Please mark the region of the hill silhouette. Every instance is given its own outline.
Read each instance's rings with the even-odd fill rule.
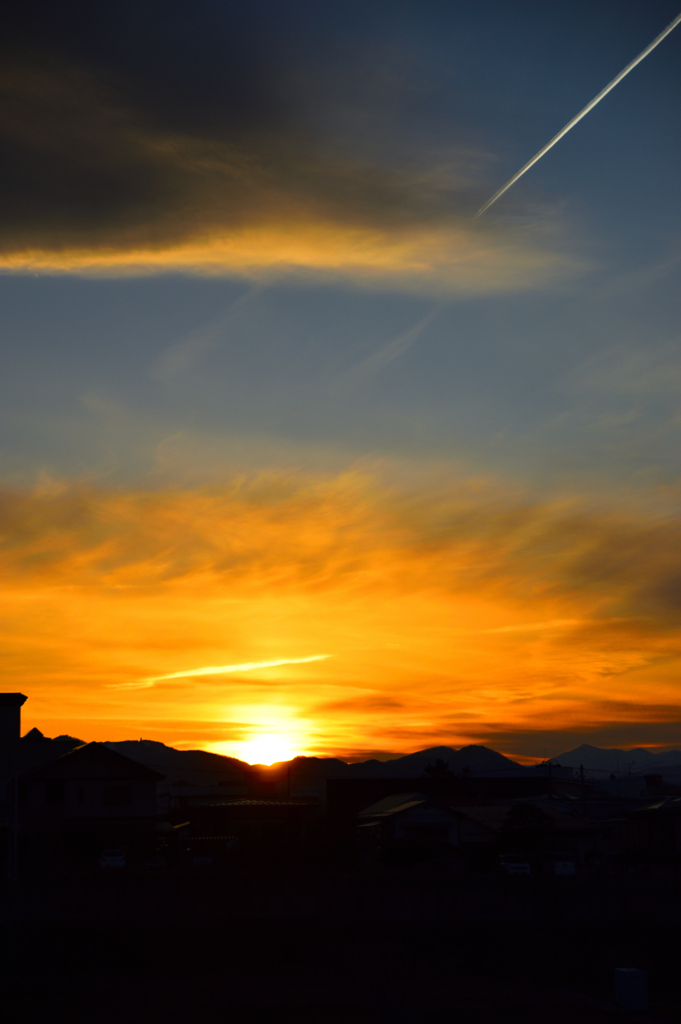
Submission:
[[[338,758],[301,756],[269,766],[253,765],[235,758],[202,750],[179,750],[158,741],[142,739],[108,742],[108,746],[138,762],[163,773],[167,783],[184,783],[191,786],[237,784],[256,771],[289,771],[293,779],[313,781],[331,778],[394,778],[419,779],[428,766],[440,761],[455,775],[468,774],[475,776],[522,776],[537,770],[521,764],[486,746],[473,744],[458,748],[438,746],[382,761],[377,759],[348,763]],[[654,752],[642,747],[629,749],[601,748],[585,743],[575,748],[552,757],[553,764],[578,769],[581,764],[586,771],[632,775],[656,773],[681,781],[681,750]],[[81,742],[70,737],[60,737],[50,742],[35,730],[24,738],[29,742],[37,736],[47,744],[54,744],[67,739],[74,744]]]
[[[528,770],[523,766],[490,748],[480,745],[469,745],[458,749],[445,746],[430,748],[387,761],[381,762],[375,760],[351,765],[349,776],[385,778],[395,777],[416,778],[423,774],[427,766],[439,760],[446,764],[451,772],[458,774],[465,772],[475,775],[490,774],[525,774]]]
[[[269,767],[274,772],[288,768],[297,779],[355,778],[417,778],[422,776],[427,766],[441,760],[453,774],[469,773],[473,775],[525,774],[530,770],[488,747],[478,745],[469,745],[458,750],[444,746],[431,748],[384,761],[372,759],[363,762],[347,763],[337,758],[327,758],[299,756],[288,762],[279,762]],[[157,741],[141,739],[106,743],[112,748],[136,761],[163,773],[167,782],[184,782],[189,785],[197,785],[235,782],[262,766],[251,765],[238,759],[200,750],[178,750]]]
[[[107,742],[107,746],[142,764],[161,772],[165,777],[166,782],[182,782],[194,786],[206,784],[227,784],[242,780],[244,775],[253,771],[253,766],[237,759],[202,750],[177,750],[158,741],[140,739],[115,742]]]
[[[581,765],[587,770],[609,772],[620,774],[640,774],[646,772],[659,772],[664,769],[676,766],[681,767],[681,751],[675,750],[657,753],[643,748],[635,748],[627,750],[616,748],[601,748],[587,744],[583,744],[572,750],[558,755],[552,760],[563,765],[577,768]]]

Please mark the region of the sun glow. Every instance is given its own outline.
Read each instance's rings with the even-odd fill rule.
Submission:
[[[270,765],[277,762],[289,760],[301,753],[290,737],[276,733],[263,733],[252,736],[250,739],[230,745],[230,754],[251,764],[257,764]],[[220,744],[226,749],[219,751],[223,753],[228,753],[225,744]]]
[[[357,760],[427,747],[484,743],[544,757],[543,730],[585,731],[617,727],[612,746],[644,722],[646,742],[673,743],[680,701],[681,631],[671,613],[655,627],[642,594],[666,594],[670,552],[680,544],[681,524],[627,512],[574,514],[571,506],[517,506],[514,495],[464,486],[403,497],[355,476],[326,481],[307,476],[283,481],[278,476],[259,478],[258,487],[204,493],[4,492],[2,498],[3,529],[12,542],[0,546],[0,632],[3,660],[14,689],[30,693],[23,728],[104,741],[140,735],[186,749],[206,749],[261,765],[303,754]],[[623,552],[617,585],[608,583],[615,548]],[[588,552],[594,575],[583,575],[584,552]]]

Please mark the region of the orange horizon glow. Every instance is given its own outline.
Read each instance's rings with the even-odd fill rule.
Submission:
[[[164,492],[106,491],[67,487],[53,492],[5,492],[2,498],[5,543],[0,556],[3,666],[6,688],[28,694],[23,723],[51,735],[67,733],[86,739],[151,738],[185,749],[200,747],[263,763],[305,754],[353,759],[385,758],[429,747],[484,743],[509,755],[541,759],[566,749],[559,736],[577,734],[586,742],[595,729],[619,729],[622,739],[596,745],[670,747],[679,742],[681,629],[653,604],[679,534],[674,520],[634,513],[599,513],[571,502],[533,503],[501,488],[457,481],[408,492],[353,473],[334,478],[297,474],[264,476],[207,490]],[[625,739],[632,727],[646,730],[647,741]]]

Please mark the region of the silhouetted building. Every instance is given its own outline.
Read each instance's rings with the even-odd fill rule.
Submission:
[[[461,803],[483,803],[493,800],[510,801],[516,799],[568,794],[578,797],[580,790],[580,783],[572,779],[563,778],[557,779],[537,774],[518,776],[478,776],[472,775],[466,776],[403,778],[377,778],[327,779],[327,809],[330,820],[340,827],[354,825],[357,814],[365,808],[391,795],[418,791],[425,797],[432,799],[444,799]]]
[[[0,864],[4,876],[15,877],[17,868],[18,840],[18,778],[20,770],[18,757],[21,723],[21,708],[28,698],[20,693],[0,693]]]
[[[677,861],[681,866],[681,797],[670,797],[630,812],[628,816],[628,829],[627,834],[629,850],[634,854],[642,854],[648,860],[660,859]]]
[[[391,795],[362,810],[358,816],[358,836],[360,853],[364,859],[387,859],[432,855],[449,851],[472,855],[486,847],[521,849],[537,858],[537,868],[541,868],[540,859],[557,851],[568,852],[578,860],[593,848],[593,827],[582,819],[576,807],[548,798],[525,799],[512,802],[498,801],[485,804],[459,804],[456,799],[430,798],[419,791]]]
[[[0,693],[0,748],[17,743],[20,738],[20,724],[21,708],[28,698],[20,693]]]
[[[145,851],[153,846],[156,822],[156,787],[163,775],[110,749],[103,743],[90,743],[78,747],[22,776],[20,800],[21,854],[23,862],[34,867],[79,867],[94,866],[103,849],[112,847],[124,851],[129,859],[143,856]]]
[[[44,736],[37,728],[32,728],[19,742],[17,753],[17,763],[21,774],[54,760],[78,746],[83,746],[83,740],[64,735],[52,739]]]
[[[320,805],[314,801],[245,798],[233,800],[213,800],[199,805],[184,807],[175,814],[185,816],[189,822],[188,837],[193,850],[202,845],[207,848],[215,846],[218,839],[220,843],[229,842],[239,857],[273,861],[298,857],[310,838],[320,814]]]

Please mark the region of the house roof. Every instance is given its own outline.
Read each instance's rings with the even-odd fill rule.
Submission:
[[[510,805],[503,805],[501,806],[452,806],[452,810],[465,817],[494,831],[500,831],[506,821],[510,809]]]
[[[665,814],[681,814],[681,797],[669,797],[658,800],[654,803],[645,806],[631,811],[629,817],[647,816]]]
[[[552,818],[557,828],[563,828],[566,822],[579,826],[587,825],[576,803],[572,798],[556,799],[546,796],[540,796],[535,798],[520,798],[513,803],[530,803]]]
[[[488,805],[469,806],[451,805],[453,811],[494,831],[501,831],[509,816],[513,803],[492,806]],[[552,818],[556,831],[569,832],[580,831],[591,826],[580,819],[573,818],[564,812],[551,808],[547,808],[543,802],[540,809]]]
[[[27,773],[25,777],[32,780],[45,779],[81,779],[159,781],[165,776],[113,750],[102,743],[93,742],[76,747]]]
[[[390,795],[362,810],[359,814],[359,818],[367,818],[386,817],[406,810],[410,808],[426,802],[427,798],[422,793],[401,793]]]
[[[22,743],[29,742],[52,742],[52,740],[45,737],[43,733],[38,729],[34,727],[20,739]]]
[[[413,792],[393,794],[362,810],[358,816],[360,820],[366,821],[389,817],[426,803],[457,814],[481,825],[495,832],[500,832],[507,820],[512,807],[519,802],[524,803],[535,803],[530,800],[498,802],[481,804],[471,804],[438,798],[427,798],[423,793]],[[547,801],[538,800],[536,804],[553,822],[555,830],[559,832],[573,832],[593,827],[579,818],[572,817],[569,810],[559,807],[554,807]],[[681,811],[681,800],[678,807]]]

